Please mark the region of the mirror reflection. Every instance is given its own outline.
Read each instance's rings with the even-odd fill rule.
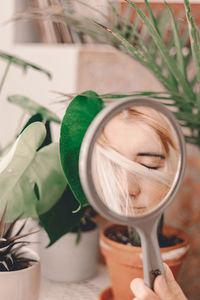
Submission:
[[[135,216],[142,215],[152,210],[162,201],[169,191],[172,185],[177,169],[179,151],[178,146],[177,138],[174,131],[167,118],[161,113],[147,106],[135,106],[122,111],[112,118],[106,125],[99,136],[95,144],[92,159],[92,175],[97,192],[100,198],[108,208],[121,215],[130,216]]]

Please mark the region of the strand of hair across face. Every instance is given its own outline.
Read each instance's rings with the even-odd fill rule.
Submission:
[[[128,171],[133,174],[140,177],[147,177],[153,179],[162,183],[168,186],[171,186],[171,177],[168,173],[168,175],[164,174],[158,170],[152,170],[145,167],[140,164],[128,159],[124,156],[122,155],[118,152],[111,148],[107,146],[106,147],[105,149],[101,146],[97,144],[95,147],[97,147],[97,151],[99,151],[106,157],[115,163]]]

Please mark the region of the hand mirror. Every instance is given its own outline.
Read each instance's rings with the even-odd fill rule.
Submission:
[[[182,132],[174,116],[167,108],[156,101],[146,98],[138,98],[125,100],[111,104],[100,112],[93,121],[87,131],[82,143],[79,159],[79,171],[81,183],[88,199],[92,206],[103,216],[113,222],[134,227],[140,235],[142,247],[144,278],[146,284],[151,288],[153,287],[153,282],[157,274],[164,274],[164,271],[157,238],[157,226],[163,212],[172,200],[176,194],[183,178],[185,163],[185,146]]]

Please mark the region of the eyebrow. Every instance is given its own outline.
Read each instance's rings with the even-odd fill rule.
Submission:
[[[154,153],[150,153],[146,152],[148,153],[143,152],[142,153],[138,153],[137,156],[143,156],[154,157],[158,157],[162,159],[163,159],[167,158],[162,154]]]

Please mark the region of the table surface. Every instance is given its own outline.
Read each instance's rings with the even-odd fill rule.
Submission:
[[[42,278],[40,296],[39,300],[97,300],[99,293],[104,289],[110,285],[110,281],[108,275],[106,267],[103,265],[99,265],[96,274],[92,279],[88,280],[78,283],[61,283],[55,282]]]

